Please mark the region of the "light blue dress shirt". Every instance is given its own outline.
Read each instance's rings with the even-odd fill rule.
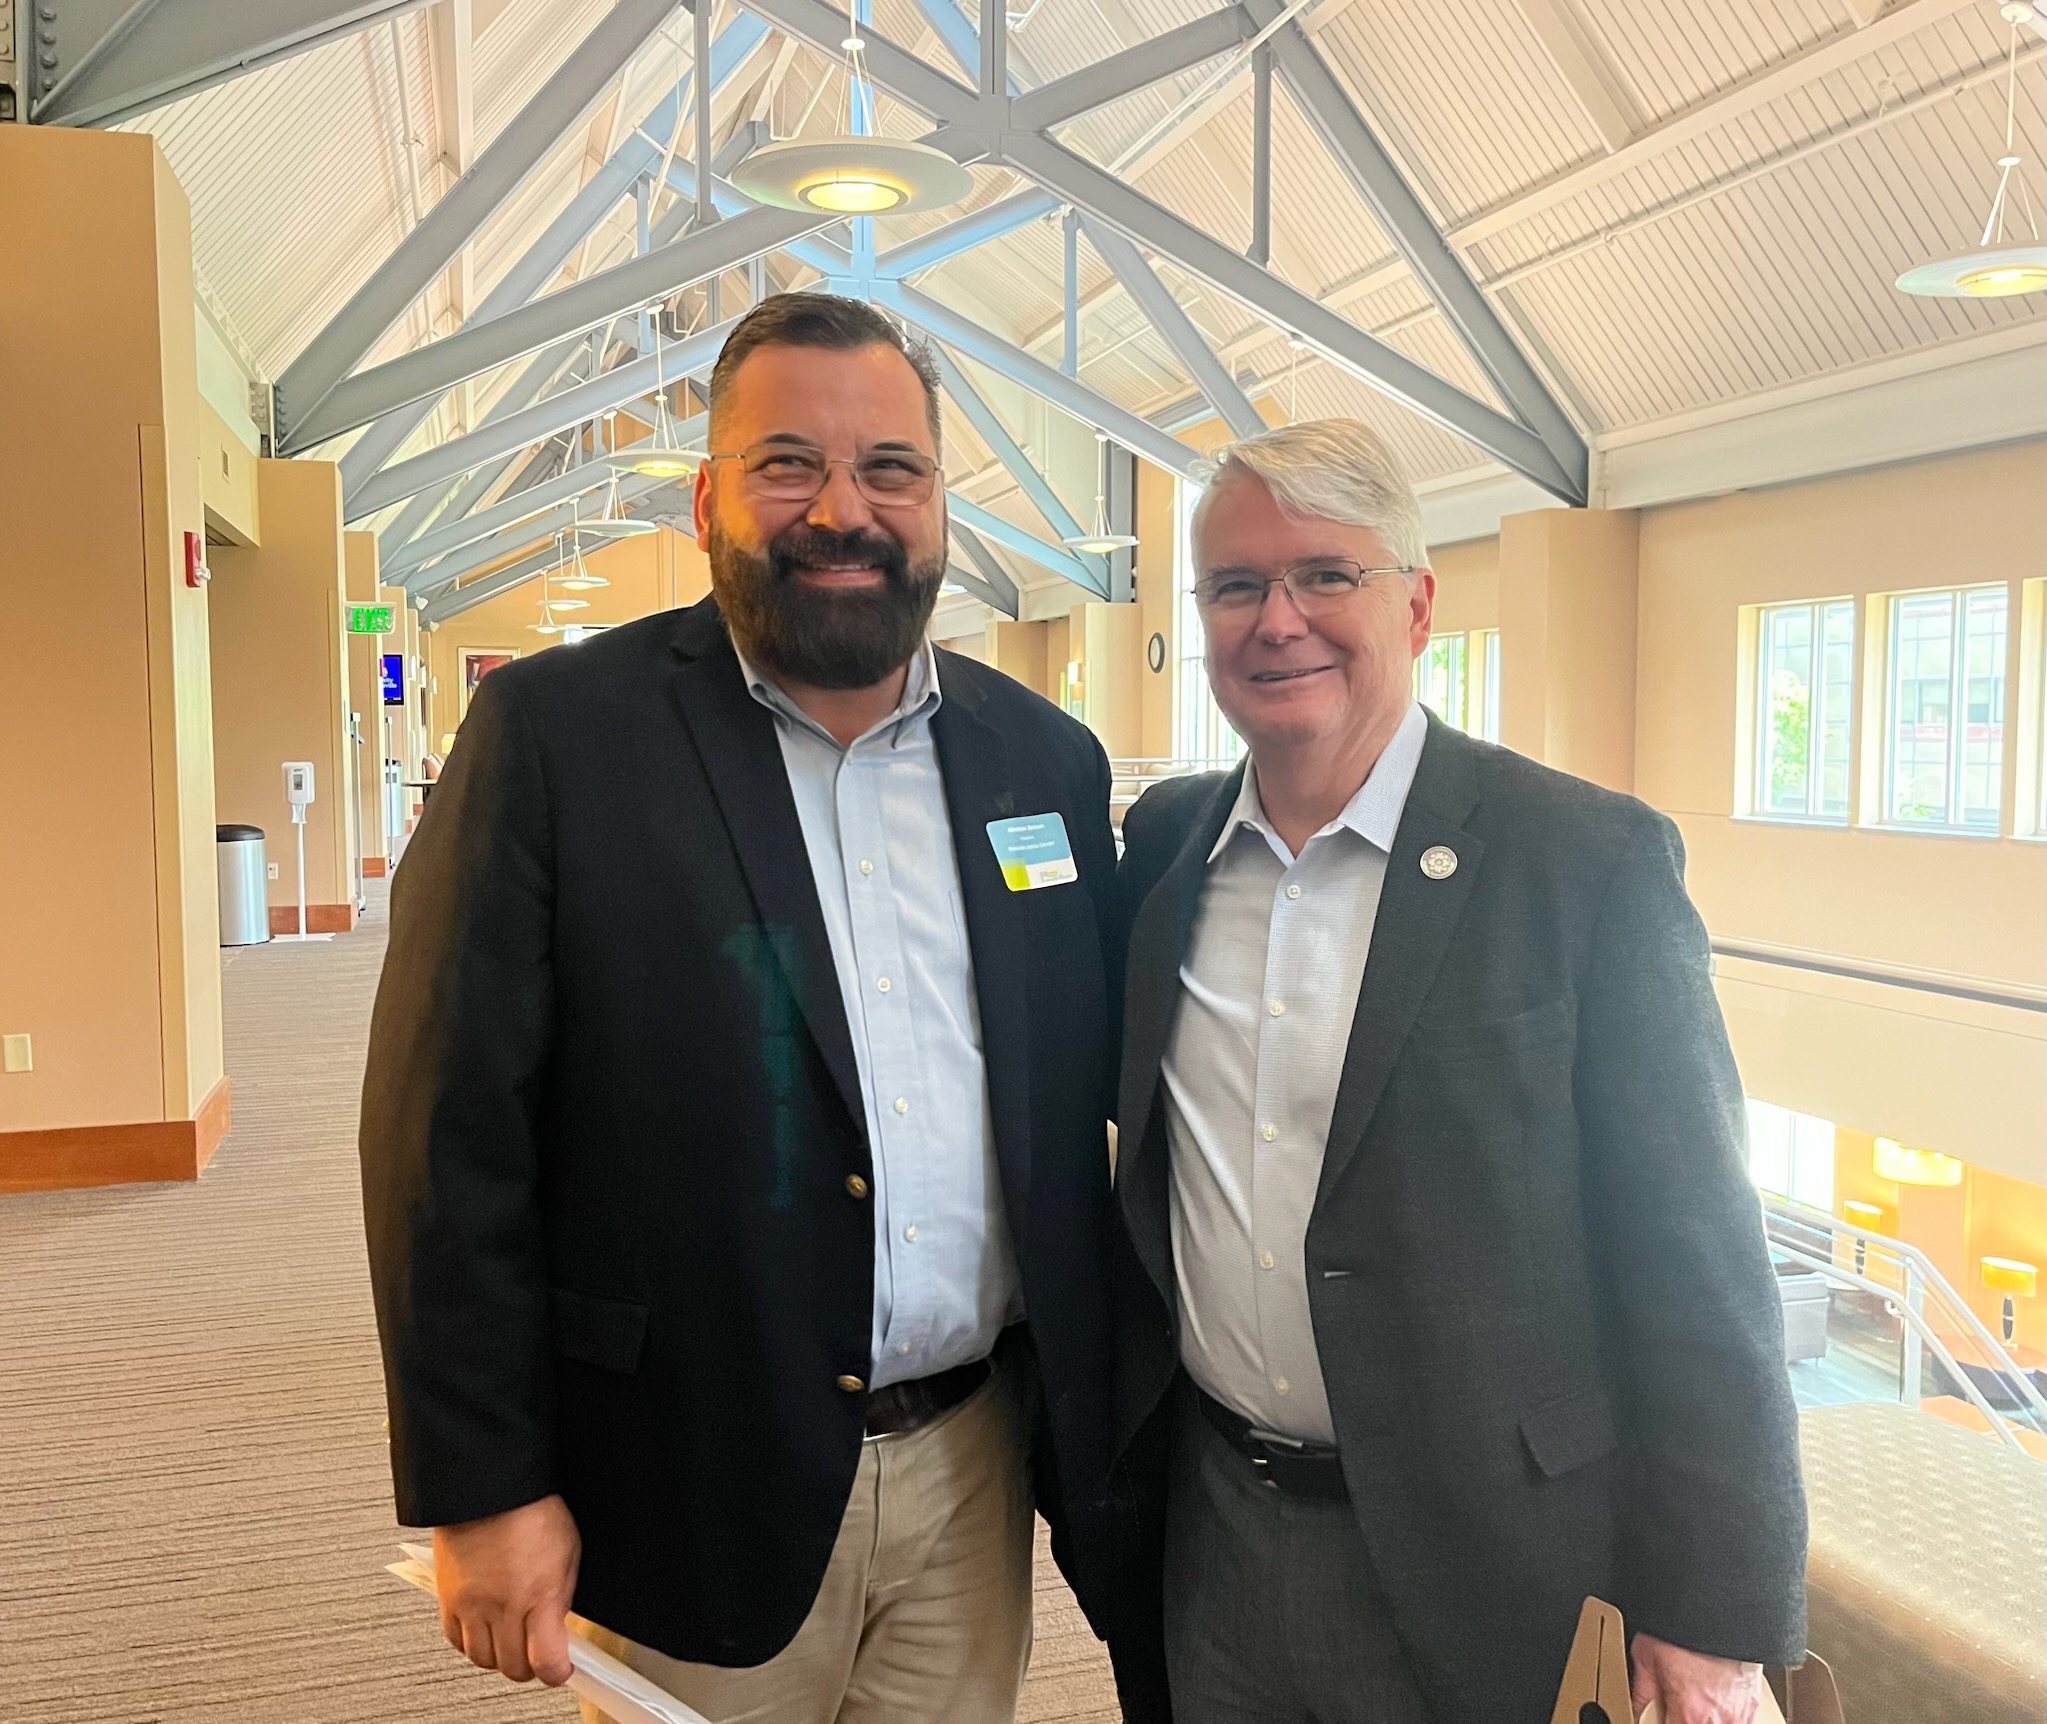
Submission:
[[[875,1252],[871,1387],[922,1378],[988,1355],[1004,1325],[1022,1314],[1021,1290],[995,1152],[963,900],[931,720],[941,701],[935,654],[928,642],[911,660],[903,697],[895,712],[843,748],[742,654],[739,661],[752,697],[771,710],[836,968],[857,1064],[872,1157]]]
[[[1254,762],[1209,857],[1196,918],[1180,973],[1181,1001],[1162,1066],[1171,1175],[1169,1209],[1184,1366],[1198,1386],[1263,1429],[1307,1441],[1332,1442],[1334,1434],[1308,1299],[1305,1240],[1391,850],[1426,740],[1427,719],[1413,704],[1363,783],[1340,813],[1292,854],[1264,814]]]

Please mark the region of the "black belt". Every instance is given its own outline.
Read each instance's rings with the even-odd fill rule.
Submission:
[[[1264,1485],[1291,1495],[1347,1502],[1348,1494],[1337,1448],[1317,1443],[1292,1440],[1261,1432],[1252,1423],[1196,1387],[1194,1392],[1203,1416],[1224,1439],[1251,1463]]]

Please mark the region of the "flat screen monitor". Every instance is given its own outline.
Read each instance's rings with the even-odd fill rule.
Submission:
[[[404,659],[402,654],[380,654],[380,672],[383,705],[401,705],[405,704],[404,677]]]

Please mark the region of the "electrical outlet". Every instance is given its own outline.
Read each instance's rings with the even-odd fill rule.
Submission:
[[[33,1070],[32,1041],[30,1034],[10,1034],[0,1037],[0,1070],[10,1073],[25,1073]]]
[[[281,867],[279,863],[272,862],[267,864],[266,870],[267,878],[273,882],[281,879]]]

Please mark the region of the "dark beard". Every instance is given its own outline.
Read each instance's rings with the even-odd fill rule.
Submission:
[[[710,531],[709,562],[717,604],[740,648],[760,666],[793,683],[824,689],[866,688],[880,682],[907,662],[918,647],[935,606],[945,567],[942,558],[911,569],[901,544],[887,535],[869,532],[835,533],[799,522],[771,539],[763,556],[742,549],[714,522]],[[879,590],[835,591],[806,587],[795,577],[800,566],[830,563],[867,563],[884,576]]]

